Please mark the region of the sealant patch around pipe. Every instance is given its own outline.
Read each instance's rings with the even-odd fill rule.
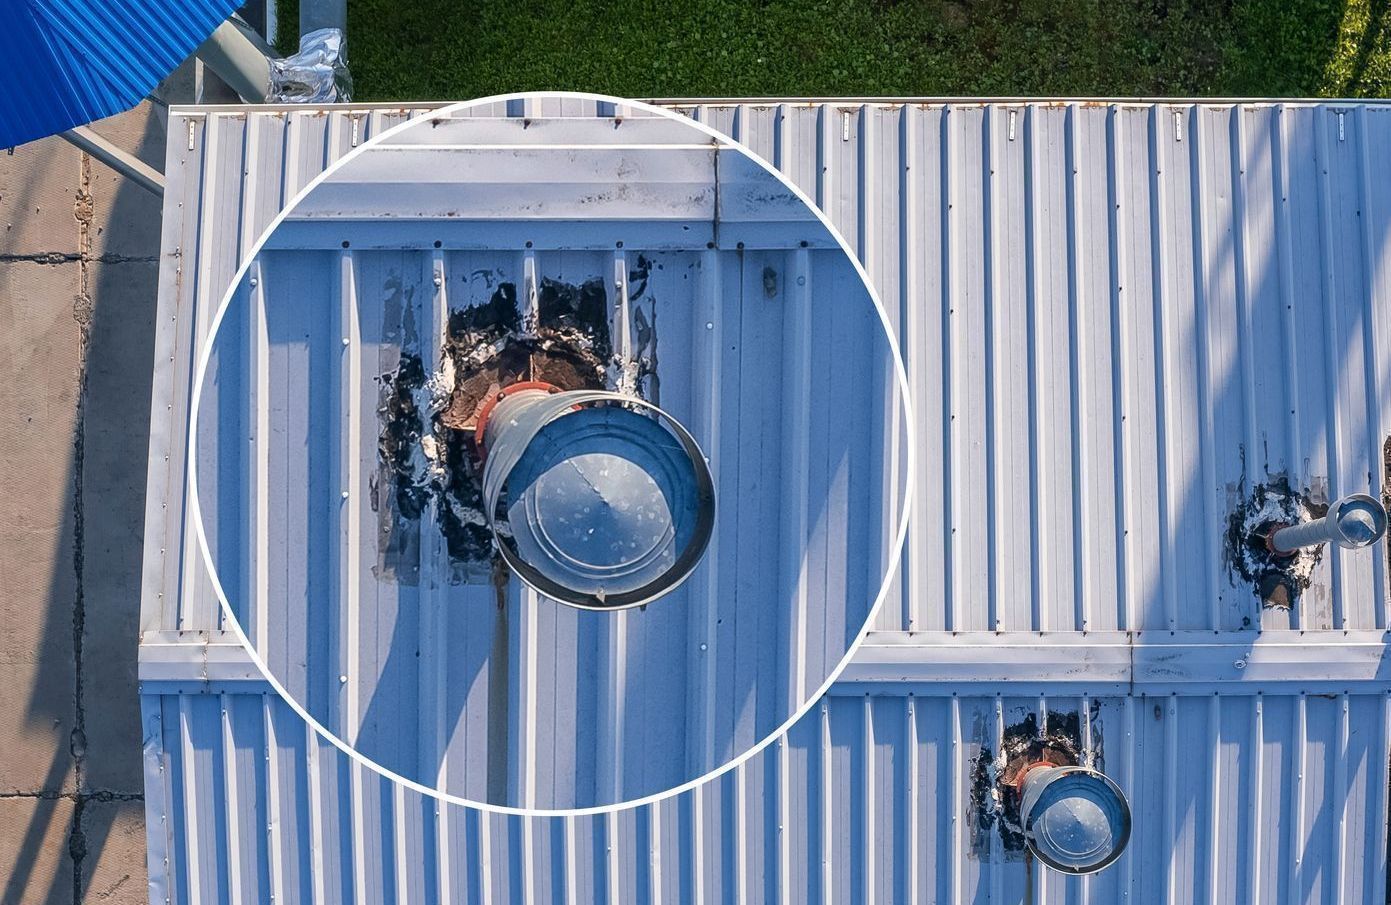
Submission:
[[[1082,737],[1082,721],[1079,711],[1049,710],[1041,732],[1037,713],[1031,712],[1004,728],[1001,749],[998,755],[988,746],[982,746],[971,767],[970,818],[972,854],[983,862],[994,858],[992,835],[998,833],[1004,858],[1008,861],[1024,860],[1027,850],[1020,814],[1020,799],[1017,781],[1029,765],[1042,760],[1061,766],[1081,765],[1089,750]],[[1089,721],[1093,735],[1088,766],[1104,771],[1104,758],[1101,740],[1100,702],[1092,701]],[[984,735],[984,724],[976,726],[978,735]]]
[[[539,280],[535,317],[524,317],[516,285],[495,272],[474,273],[494,289],[485,303],[451,311],[438,370],[426,375],[421,355],[403,352],[396,371],[382,375],[379,445],[379,477],[373,488],[373,506],[379,514],[380,532],[378,572],[409,584],[419,580],[419,533],[429,528],[421,523],[432,499],[449,558],[451,582],[491,582],[495,568],[495,552],[481,493],[481,471],[474,435],[479,410],[501,389],[519,381],[538,380],[566,389],[622,389],[655,402],[657,353],[656,307],[647,292],[651,270],[663,266],[642,255],[628,273],[629,304],[634,312],[634,351],[630,361],[617,360],[610,332],[608,287],[600,277],[573,284],[547,277]]]
[[[1301,549],[1290,557],[1276,556],[1268,547],[1264,538],[1274,526],[1281,523],[1291,524],[1322,517],[1327,511],[1327,493],[1321,486],[1302,490],[1291,484],[1286,474],[1269,474],[1265,483],[1255,485],[1249,493],[1238,497],[1236,505],[1229,514],[1224,546],[1224,557],[1233,580],[1249,585],[1264,607],[1291,609],[1311,584],[1314,571],[1323,556],[1323,547]]]

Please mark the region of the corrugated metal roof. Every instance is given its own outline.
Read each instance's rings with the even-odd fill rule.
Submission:
[[[365,150],[310,193],[276,229],[248,269],[211,348],[197,433],[199,497],[211,552],[230,603],[273,676],[316,721],[388,771],[468,801],[538,808],[594,807],[661,793],[717,768],[779,730],[826,684],[864,628],[888,567],[902,496],[880,463],[898,450],[883,434],[900,422],[891,348],[870,295],[835,238],[797,196],[750,158],[680,119],[625,110],[601,117],[438,115]],[[545,310],[547,293],[595,288],[608,302],[615,356],[653,367],[641,383],[649,399],[690,427],[715,471],[719,503],[715,538],[690,582],[641,611],[583,613],[546,601],[514,579],[500,584],[487,563],[461,576],[458,557],[429,515],[406,516],[383,452],[393,389],[413,359],[431,374],[457,319],[508,292],[527,310]],[[197,587],[178,598],[181,612],[205,605]],[[185,550],[184,581],[204,567]]]
[[[384,108],[329,112],[320,110],[266,113],[174,110],[166,159],[166,190],[171,200],[163,217],[155,366],[141,609],[141,632],[205,632],[222,628],[219,606],[204,569],[199,568],[192,530],[186,531],[182,489],[187,479],[189,406],[196,355],[206,341],[212,319],[243,258],[280,211],[330,163],[370,137],[425,111],[418,108]]]
[[[682,104],[766,157],[813,196],[855,247],[898,326],[914,394],[921,458],[902,587],[834,694],[783,741],[700,791],[609,817],[526,821],[445,808],[451,887],[437,900],[594,900],[962,901],[1377,902],[1386,900],[1387,763],[1386,548],[1326,554],[1293,611],[1268,608],[1228,571],[1224,547],[1230,511],[1269,473],[1326,496],[1384,489],[1382,448],[1391,425],[1391,298],[1391,190],[1375,177],[1373,150],[1391,137],[1391,108],[1377,104],[897,103]],[[971,850],[969,772],[978,744],[998,750],[997,700],[1008,727],[1023,708],[1089,713],[1096,700],[1105,768],[1130,793],[1137,834],[1121,862],[1091,880],[1065,879]],[[365,838],[343,870],[368,871],[385,859],[439,877],[443,862],[382,836]],[[184,690],[255,689],[209,645],[207,682]],[[147,684],[147,718],[179,702],[172,674]],[[214,833],[195,840],[214,854],[223,849]],[[437,895],[412,886],[408,901]]]
[[[924,437],[924,471],[952,479],[920,482],[921,506],[977,543],[956,543],[931,525],[914,532],[910,569],[940,578],[916,582],[899,611],[885,610],[883,628],[1050,630],[1237,628],[1253,615],[1256,598],[1231,582],[1220,559],[1230,490],[1285,471],[1332,494],[1378,485],[1387,366],[1363,367],[1388,331],[1379,220],[1390,200],[1362,162],[1391,111],[1379,105],[1048,105],[1008,107],[984,105],[720,106],[702,108],[703,118],[768,157],[812,195],[858,248],[889,308],[900,312]],[[286,144],[294,161],[278,184],[251,179],[244,200],[253,217],[239,218],[240,206],[212,205],[207,232],[239,234],[245,246],[321,164],[392,119],[391,111],[297,115],[283,134],[279,115],[216,115],[207,154],[170,160],[182,177],[192,162],[235,181],[210,188],[244,194],[226,152],[240,159],[248,121],[254,127],[252,162],[276,170]],[[1322,564],[1291,623],[1308,628],[1376,629],[1386,625],[1383,557],[1334,551]],[[999,476],[1008,477],[1009,500],[1029,500],[1029,548],[1007,543],[1000,513],[1017,525]],[[208,282],[230,279],[237,253],[211,237],[200,263]],[[961,320],[937,299],[963,297],[989,278],[992,301]],[[1017,557],[1025,579],[995,587],[986,566]],[[1004,373],[992,383],[988,444],[983,373],[987,352]],[[166,223],[175,250],[198,233],[195,221]],[[980,581],[993,590],[984,607],[964,598]],[[882,192],[864,192],[876,173],[898,174]],[[1033,398],[1015,399],[1028,374],[1041,375]],[[186,628],[210,625],[210,610],[185,614]],[[994,505],[979,506],[968,491],[993,487]],[[980,176],[985,162],[997,164],[988,186]],[[1215,414],[1200,416],[1199,389]],[[201,134],[203,115],[182,120]]]
[[[714,782],[653,804],[602,815],[544,818],[494,814],[440,803],[390,783],[313,734],[275,694],[147,696],[144,700],[152,901],[197,902],[283,901],[325,903],[544,902],[968,902],[1371,903],[1385,901],[1386,763],[1390,701],[1385,694],[1317,695],[1256,694],[1077,697],[865,695],[847,683],[801,720],[786,737]],[[976,771],[994,769],[1009,727],[1046,713],[1077,724],[1086,755],[1126,790],[1135,816],[1133,840],[1119,862],[1093,877],[1065,877],[1028,864],[984,818]]]
[[[1330,551],[1290,619],[1261,607],[1249,584],[1235,582],[1222,557],[1229,516],[1239,495],[1281,473],[1330,497],[1381,487],[1382,449],[1391,419],[1391,359],[1374,351],[1391,340],[1385,233],[1391,222],[1391,194],[1374,176],[1369,150],[1391,138],[1391,108],[1379,105],[1042,104],[720,105],[697,108],[701,119],[768,156],[816,199],[857,248],[886,306],[898,312],[923,454],[918,492],[902,607],[881,614],[883,629],[1039,631],[1316,628],[1381,629],[1387,627],[1385,554]]]

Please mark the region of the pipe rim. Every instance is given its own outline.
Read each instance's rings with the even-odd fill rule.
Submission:
[[[1363,549],[1374,544],[1384,536],[1387,528],[1387,514],[1382,504],[1369,494],[1355,493],[1343,497],[1338,500],[1332,513],[1332,525],[1338,536],[1338,544],[1346,549]],[[1349,538],[1344,528],[1344,518],[1358,511],[1369,514],[1373,523],[1373,537],[1365,542],[1353,538]]]
[[[656,405],[633,395],[594,390],[556,393],[539,400],[536,404],[550,403],[552,407],[512,461],[505,464],[503,472],[494,478],[485,469],[484,490],[485,512],[498,554],[510,570],[532,589],[563,604],[584,610],[613,611],[643,606],[677,589],[691,576],[708,548],[716,520],[716,493],[709,465],[696,439],[678,420]],[[647,583],[631,590],[602,596],[572,589],[549,577],[523,558],[509,532],[500,531],[500,522],[511,522],[497,515],[498,502],[524,452],[544,427],[579,409],[598,405],[615,405],[645,409],[678,440],[690,464],[696,485],[697,517],[690,539],[669,568]]]
[[[1132,817],[1127,797],[1116,782],[1104,773],[1085,766],[1055,766],[1047,771],[1052,777],[1045,780],[1045,785],[1036,795],[1040,799],[1048,786],[1069,776],[1081,776],[1101,783],[1112,796],[1119,809],[1118,820],[1119,828],[1110,850],[1103,858],[1098,861],[1082,865],[1069,864],[1056,860],[1038,846],[1035,840],[1034,823],[1037,816],[1032,809],[1038,802],[1033,802],[1023,827],[1026,845],[1031,853],[1041,862],[1054,870],[1073,875],[1083,875],[1096,873],[1110,866],[1124,854],[1131,836],[1132,828]]]

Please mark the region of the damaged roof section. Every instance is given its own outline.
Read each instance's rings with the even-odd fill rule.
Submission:
[[[987,733],[977,726],[979,748],[971,771],[970,816],[972,854],[980,860],[1023,860],[1026,855],[1025,834],[1020,812],[1020,777],[1032,765],[1041,761],[1057,766],[1084,766],[1105,772],[1100,699],[1092,699],[1085,713],[1074,709],[1047,709],[1042,711],[1017,705],[1006,708],[1002,701],[998,707],[995,731]],[[998,747],[991,747],[990,735]]]
[[[383,474],[372,499],[380,517],[379,530],[387,542],[379,548],[379,568],[406,581],[419,580],[419,537],[430,498],[449,558],[449,581],[490,582],[499,567],[482,499],[480,450],[476,433],[483,409],[502,389],[521,382],[538,382],[564,390],[633,388],[641,396],[642,382],[624,379],[628,364],[613,354],[609,322],[610,305],[604,279],[596,276],[577,284],[546,277],[525,291],[534,292],[538,304],[523,317],[515,281],[504,271],[481,270],[463,275],[469,291],[464,306],[450,309],[437,370],[426,375],[419,354],[404,354],[396,371],[380,376],[387,403],[378,410],[380,428],[379,469]],[[639,357],[632,367],[634,374],[653,365]],[[644,304],[641,287],[628,303]],[[472,297],[480,282],[487,301]]]

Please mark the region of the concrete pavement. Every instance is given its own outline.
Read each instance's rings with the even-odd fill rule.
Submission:
[[[55,136],[0,154],[0,425],[0,500],[7,509],[0,530],[0,903],[146,902],[141,740],[136,683],[137,633],[160,211],[160,201]],[[148,101],[135,110],[94,125],[98,132],[162,170],[164,125]]]

